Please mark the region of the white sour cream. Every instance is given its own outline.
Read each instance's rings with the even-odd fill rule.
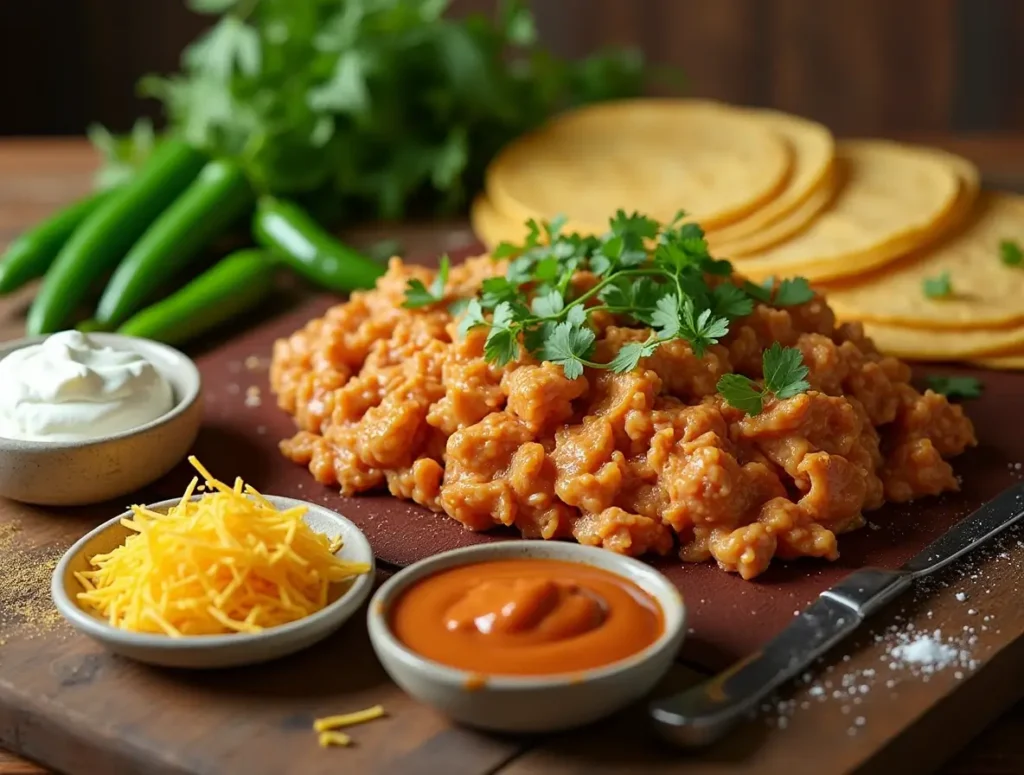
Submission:
[[[173,407],[174,399],[170,384],[146,358],[138,353],[99,345],[88,336],[77,331],[66,331],[49,336],[43,343],[16,350],[0,361],[0,436],[22,440],[63,442],[84,441],[131,430],[160,417]]]

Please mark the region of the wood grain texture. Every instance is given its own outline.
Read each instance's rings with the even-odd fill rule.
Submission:
[[[963,688],[949,672],[928,683],[901,682],[892,694],[875,685],[857,710],[868,721],[858,734],[842,736],[853,724],[839,702],[811,706],[809,711],[793,713],[784,730],[770,729],[764,718],[746,727],[724,750],[695,761],[659,746],[637,722],[639,713],[625,714],[596,729],[535,744],[493,738],[449,727],[441,718],[409,701],[385,680],[369,653],[363,632],[350,627],[304,656],[259,669],[192,676],[145,669],[106,655],[90,643],[63,632],[42,641],[14,635],[0,650],[0,693],[8,710],[0,714],[0,738],[16,743],[23,752],[70,772],[259,772],[257,765],[287,766],[289,772],[365,772],[542,773],[635,771],[642,761],[650,772],[805,772],[832,772],[824,764],[861,764],[866,750],[883,750],[873,766],[901,772],[928,771],[963,744],[1023,681],[1024,654],[1005,645],[1024,629],[1018,591],[987,601],[985,589],[1018,582],[1003,559],[994,559],[975,580],[963,579],[914,605],[904,603],[885,613],[878,626],[932,610],[930,622],[947,629],[962,621],[965,612],[954,591],[985,601],[984,615],[994,616],[1000,633],[987,635],[978,646],[979,657],[999,653],[999,670],[984,669]],[[69,169],[68,198],[87,185],[90,155],[80,143],[0,144],[0,197],[21,190],[35,193],[18,199],[29,222],[55,206],[55,186],[46,169]],[[1024,711],[1020,708],[949,765],[949,774],[1020,772]],[[343,710],[384,700],[392,718],[359,730],[359,748],[323,752],[316,749],[307,725],[313,715]],[[42,511],[0,504],[0,520],[19,519],[36,542],[65,541],[99,518],[87,513],[69,515],[58,523]],[[1024,137],[984,140],[968,138],[952,145],[978,160],[988,176],[1008,176],[1006,161],[1024,160]],[[402,232],[410,249],[455,249],[469,238],[465,230],[428,224]],[[835,654],[831,676],[879,664],[877,644],[866,643]],[[17,335],[23,298],[0,302],[0,337]],[[60,740],[71,742],[55,755],[55,737],[41,721],[54,712],[54,703],[64,709]],[[680,665],[660,690],[669,691],[698,679],[697,675]],[[0,775],[42,771],[21,760],[0,761]],[[263,738],[274,740],[257,763],[246,752]],[[100,746],[80,744],[95,733],[95,719],[102,719]],[[369,229],[351,236],[356,242],[376,237],[381,229]],[[736,761],[757,747],[756,767]],[[890,736],[902,724],[913,733],[896,739]],[[621,749],[628,746],[639,758],[622,759]],[[156,764],[142,764],[157,750],[163,752]],[[975,714],[953,713],[965,707],[982,708]],[[805,688],[793,698],[810,702]],[[938,695],[937,710],[924,712]]]
[[[1024,5],[1015,0],[697,0],[532,0],[542,39],[560,54],[577,57],[613,43],[641,48],[652,62],[683,67],[695,94],[792,110],[826,122],[842,133],[1000,129],[1024,129],[1024,73],[1015,65],[1024,43]],[[158,104],[136,96],[135,81],[146,73],[172,71],[182,49],[209,21],[188,11],[180,0],[65,0],[0,4],[0,69],[18,75],[0,81],[0,134],[77,133],[96,120],[123,131],[140,115],[157,116]],[[452,13],[493,12],[500,0],[453,0]]]

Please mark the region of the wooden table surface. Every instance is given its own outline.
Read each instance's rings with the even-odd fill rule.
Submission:
[[[79,140],[8,140],[0,142],[0,248],[25,227],[54,209],[88,190],[95,159],[87,145]],[[980,736],[940,771],[947,775],[999,775],[1024,772],[1024,703],[1021,703]],[[917,138],[958,152],[977,162],[988,185],[1024,191],[1024,135],[997,135],[993,136]],[[426,224],[387,229],[367,228],[346,236],[353,242],[365,244],[384,234],[398,237],[408,252],[451,250],[470,240],[471,236],[463,224]],[[20,335],[22,314],[33,289],[26,290],[0,301],[0,341]],[[36,765],[0,750],[0,775],[21,775],[46,772]]]

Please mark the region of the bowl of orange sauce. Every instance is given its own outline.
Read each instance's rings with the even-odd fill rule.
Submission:
[[[368,627],[374,650],[388,674],[408,694],[441,710],[456,721],[479,728],[507,732],[546,732],[581,726],[608,715],[645,696],[670,668],[684,636],[686,613],[681,594],[661,573],[644,563],[606,550],[561,542],[505,541],[450,551],[423,560],[396,574],[377,590],[368,610]]]

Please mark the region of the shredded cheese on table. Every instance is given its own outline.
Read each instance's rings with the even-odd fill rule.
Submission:
[[[331,731],[326,731],[319,734],[318,741],[320,747],[326,748],[333,745],[342,746],[350,746],[352,741],[349,736],[341,732]]]
[[[369,565],[347,561],[335,556],[343,542],[313,531],[303,520],[305,506],[281,511],[239,477],[231,487],[213,478],[195,457],[188,459],[205,481],[207,493],[192,501],[200,480],[194,477],[179,502],[165,514],[140,506],[132,506],[133,516],[120,522],[134,533],[113,551],[90,558],[91,570],[74,574],[84,589],[77,597],[80,603],[122,630],[178,636],[255,632],[305,618],[327,606],[331,586],[369,571]]]
[[[321,718],[314,721],[314,731],[323,732],[366,722],[384,716],[384,709],[380,704],[360,711]]]
[[[318,740],[319,746],[325,748],[333,745],[344,746],[351,746],[352,740],[347,734],[336,731],[340,728],[367,722],[382,717],[384,712],[383,706],[377,705],[366,709],[346,714],[332,716],[316,719],[313,725],[314,731],[319,733]]]

